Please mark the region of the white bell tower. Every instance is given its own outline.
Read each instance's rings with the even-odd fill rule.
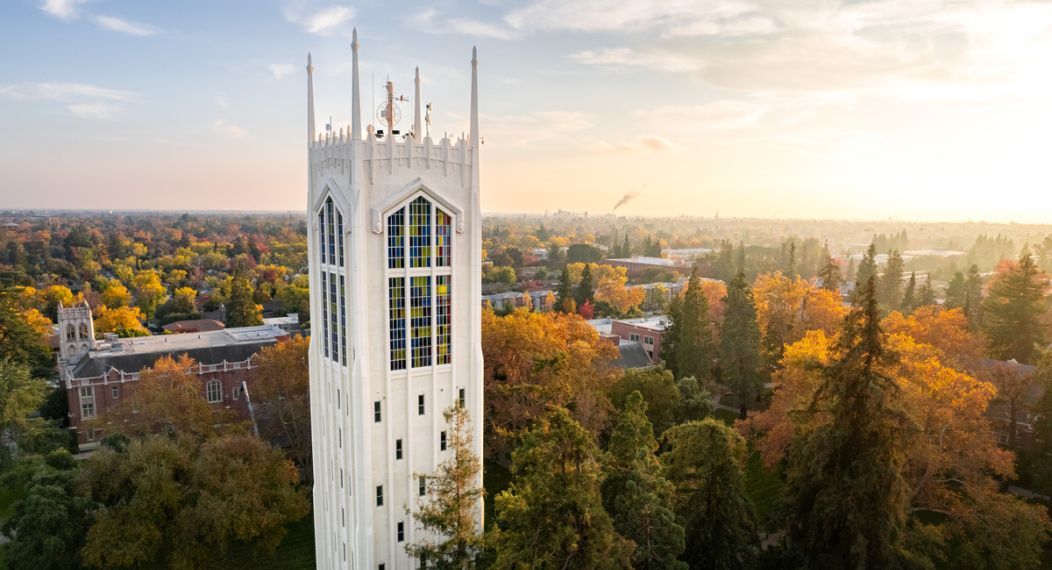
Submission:
[[[57,310],[57,322],[59,329],[60,345],[60,357],[70,364],[76,363],[83,356],[94,348],[95,342],[92,313],[86,300],[81,303],[66,307],[60,304]]]
[[[310,379],[313,447],[315,536],[318,568],[399,569],[417,566],[404,549],[424,536],[411,514],[425,498],[421,476],[431,472],[450,455],[443,411],[454,404],[469,410],[477,456],[482,457],[481,232],[477,79],[477,60],[473,50],[469,136],[433,140],[421,131],[420,74],[416,70],[413,122],[409,133],[398,132],[399,111],[393,83],[386,84],[386,101],[376,113],[380,128],[369,126],[363,139],[356,30],[352,45],[352,123],[346,128],[327,125],[325,133],[315,133],[311,58],[307,66],[308,201],[311,314]],[[476,515],[482,529],[481,500]]]

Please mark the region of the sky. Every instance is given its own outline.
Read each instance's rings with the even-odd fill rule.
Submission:
[[[1052,222],[1052,2],[977,0],[487,0],[446,1],[182,0],[176,3],[111,0],[5,0],[0,9],[0,208],[299,210],[306,206],[306,54],[313,53],[318,129],[331,119],[337,127],[350,123],[350,30],[359,28],[364,123],[374,119],[384,81],[392,79],[398,93],[412,96],[413,68],[422,70],[422,101],[433,104],[432,137],[467,131],[471,48],[478,45],[483,209],[489,213],[568,210],[607,214],[624,195],[633,197],[616,211],[625,215],[944,220]],[[410,103],[403,110],[403,129],[412,115]]]

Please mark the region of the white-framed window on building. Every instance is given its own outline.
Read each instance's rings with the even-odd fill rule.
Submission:
[[[640,335],[636,333],[630,333],[629,338],[629,340],[635,342],[639,342],[640,340]]]
[[[223,398],[222,391],[222,385],[220,381],[216,379],[211,379],[206,384],[206,399],[208,403],[216,403],[221,402]]]
[[[452,216],[422,194],[396,208],[386,216],[386,238],[387,250],[386,271],[388,279],[388,317],[389,369],[393,371],[452,364],[451,354]]]
[[[236,386],[232,391],[232,399],[234,400],[238,400],[241,394],[242,388],[241,386]]]
[[[328,197],[317,213],[318,240],[317,245],[321,271],[320,275],[321,315],[321,335],[324,356],[343,365],[347,365],[347,330],[346,307],[347,283],[345,272],[345,255],[344,224],[342,212],[334,203],[332,198]]]
[[[79,397],[81,416],[82,419],[88,419],[96,417],[96,409],[94,393],[94,386],[83,386],[79,388]]]
[[[120,386],[118,385],[114,385],[112,386],[111,387],[111,398],[115,400],[120,398]]]
[[[644,336],[644,344],[649,345],[649,346],[652,351],[654,343],[655,342],[654,337],[650,336]]]

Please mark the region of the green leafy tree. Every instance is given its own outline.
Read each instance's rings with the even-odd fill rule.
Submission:
[[[983,287],[982,278],[977,265],[974,264],[969,267],[965,288],[966,294],[966,300],[963,308],[970,324],[974,327],[979,327],[982,320],[983,294]]]
[[[84,479],[93,500],[105,506],[96,513],[81,555],[87,565],[100,568],[146,567],[198,568],[206,565],[233,544],[246,544],[271,555],[286,534],[286,525],[308,514],[310,504],[295,485],[300,475],[282,453],[251,436],[226,436],[202,443],[190,437],[149,436],[131,440],[123,451],[101,448],[84,463]]]
[[[585,263],[582,271],[581,278],[578,284],[574,295],[574,299],[578,307],[582,306],[587,302],[593,300],[595,295],[595,288],[589,263]]]
[[[1043,494],[1052,494],[1052,351],[1047,350],[1042,353],[1033,379],[1034,383],[1043,389],[1043,395],[1031,411],[1036,418],[1031,446],[1023,453],[1021,473],[1029,484]]]
[[[762,373],[763,365],[760,350],[760,333],[756,318],[756,310],[751,287],[746,281],[744,272],[739,270],[734,280],[730,283],[725,300],[725,316],[720,338],[719,364],[722,382],[737,395],[741,419],[745,419],[748,403],[758,398],[763,380]]]
[[[45,457],[29,456],[2,481],[4,485],[21,484],[25,486],[26,496],[13,505],[13,515],[3,523],[3,532],[14,540],[4,548],[4,560],[9,568],[33,568],[43,570],[73,570],[81,568],[80,551],[83,545],[95,503],[78,492],[76,478],[76,462],[67,450],[56,450]],[[12,482],[10,476],[16,474],[26,473],[28,480],[20,483]]]
[[[675,372],[680,376],[692,376],[702,381],[710,379],[714,355],[712,327],[709,318],[708,304],[702,288],[696,265],[692,271],[682,303],[672,323],[672,334],[674,341],[676,364]]]
[[[680,423],[689,421],[702,419],[712,414],[716,406],[710,392],[704,388],[696,378],[688,376],[677,380],[681,401],[679,412]]]
[[[855,271],[856,285],[856,290],[860,289],[871,277],[877,276],[876,260],[876,249],[875,245],[871,243],[865,254],[864,254]]]
[[[1048,276],[1037,267],[1030,255],[1025,255],[1016,263],[1009,266],[996,277],[990,289],[990,293],[983,306],[983,328],[989,340],[990,353],[994,358],[1013,359],[1025,363],[1032,363],[1036,361],[1038,346],[1046,344],[1046,326],[1041,319],[1046,309],[1045,294],[1048,288]]]
[[[925,277],[925,282],[917,289],[915,305],[914,308],[918,307],[935,305],[937,302],[935,291],[931,284],[931,277],[929,273]]]
[[[843,280],[841,274],[839,265],[829,252],[828,245],[824,245],[822,252],[821,265],[819,269],[818,276],[822,281],[822,287],[826,289],[834,292],[838,291]]]
[[[33,377],[44,378],[51,377],[54,371],[54,359],[51,351],[42,335],[28,323],[17,302],[17,294],[12,288],[0,289],[0,358],[27,365]]]
[[[903,313],[908,314],[912,312],[918,305],[918,295],[916,277],[916,272],[911,272],[910,277],[902,297],[900,308]]]
[[[497,529],[494,538],[496,560],[492,567],[499,569],[535,568],[540,569],[574,568],[605,569],[627,568],[633,548],[631,542],[619,536],[602,504],[600,489],[603,474],[599,458],[600,453],[591,435],[562,408],[554,408],[540,418],[523,437],[522,443],[512,454],[512,481],[509,488],[496,497]]]
[[[640,393],[646,404],[646,414],[654,432],[659,434],[678,422],[681,406],[680,390],[671,371],[655,368],[627,369],[622,377],[610,388],[609,395],[612,404],[620,410],[624,410],[632,393]]]
[[[226,313],[225,324],[229,327],[236,327],[253,326],[262,324],[262,307],[255,302],[253,288],[251,282],[242,275],[235,275],[231,283],[230,295],[226,307]]]
[[[882,307],[888,310],[895,310],[899,308],[901,303],[901,286],[904,270],[904,265],[902,257],[898,251],[892,251],[889,255],[885,270],[878,284],[878,301]]]
[[[569,272],[566,266],[564,265],[560,278],[558,287],[556,293],[556,301],[555,306],[556,310],[564,313],[571,314],[576,312],[576,304]]]
[[[480,484],[481,461],[472,451],[472,438],[467,409],[455,405],[444,412],[444,417],[449,428],[449,447],[451,454],[434,473],[426,475],[428,499],[413,515],[424,529],[441,537],[437,540],[408,545],[406,549],[410,555],[420,560],[422,565],[439,570],[465,570],[473,568],[483,549],[483,535],[475,523],[483,494]]]
[[[46,381],[31,377],[29,365],[6,359],[0,359],[0,434],[16,439],[30,427],[30,415],[38,410],[44,402],[48,389]]]
[[[875,278],[871,276],[859,291],[858,304],[846,318],[836,357],[823,371],[821,380],[809,406],[801,412],[801,418],[821,414],[830,420],[808,433],[801,433],[791,448],[787,475],[788,545],[803,561],[807,568],[886,568],[896,565],[901,558],[910,492],[902,474],[906,460],[903,441],[910,436],[911,426],[900,404],[900,389],[894,380],[879,371],[879,365],[893,361],[896,356],[885,349],[876,294]]]
[[[633,391],[625,398],[623,410],[617,419],[608,444],[607,476],[601,487],[606,510],[612,516],[615,529],[624,537],[633,541],[636,547],[632,557],[632,567],[639,569],[686,570],[687,565],[677,559],[686,546],[684,528],[677,521],[671,503],[674,489],[663,473],[663,469],[655,454],[658,446],[650,422],[647,418],[648,405],[639,391]]]
[[[709,418],[679,425],[667,431],[662,437],[666,451],[660,456],[666,466],[668,479],[674,484],[676,510],[686,529],[686,549],[682,557],[693,568],[708,568],[726,570],[751,567],[755,564],[759,551],[758,530],[753,510],[744,493],[744,466],[747,455],[747,444],[738,433],[719,420]]]
[[[960,271],[956,271],[948,283],[944,293],[945,294],[944,307],[948,309],[962,309],[967,305],[968,296],[965,275]]]

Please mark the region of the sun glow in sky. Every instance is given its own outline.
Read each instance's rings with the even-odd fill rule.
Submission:
[[[424,100],[434,103],[433,136],[467,131],[471,45],[479,46],[484,209],[490,212],[537,212],[560,209],[606,213],[625,192],[639,193],[619,214],[766,217],[1052,221],[1052,3],[981,0],[883,0],[840,2],[824,0],[527,0],[421,4],[372,0],[342,3],[312,0],[144,2],[109,0],[13,0],[0,9],[0,208],[301,209],[305,199],[305,57],[313,51],[318,121],[346,125],[350,118],[350,31],[359,27],[365,117],[371,118],[388,75],[399,92],[412,95],[412,67],[421,66]]]

